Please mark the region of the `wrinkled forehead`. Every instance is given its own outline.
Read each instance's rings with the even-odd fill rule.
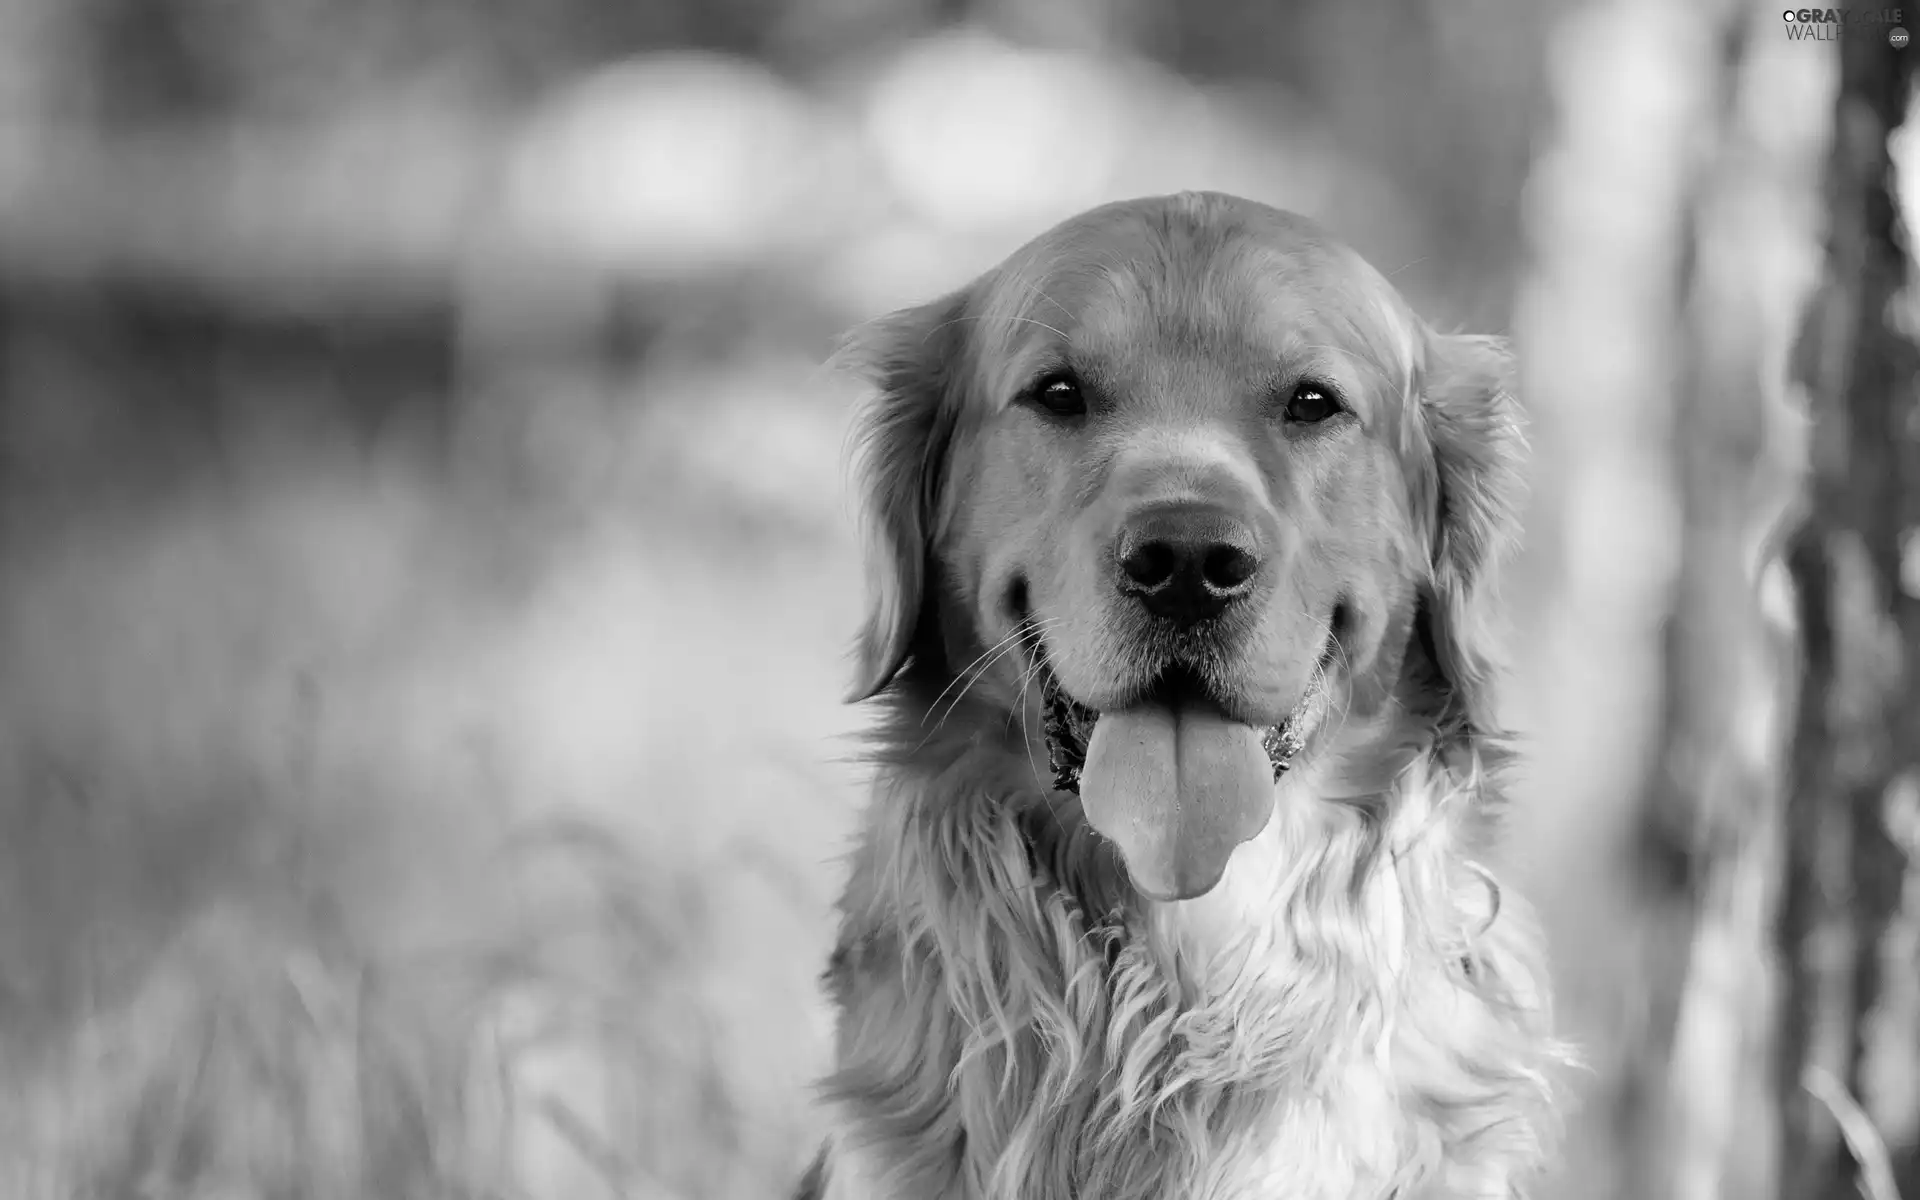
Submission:
[[[1024,248],[988,278],[978,313],[978,360],[988,404],[1004,403],[1041,372],[1064,367],[1135,384],[1151,383],[1154,372],[1194,361],[1247,379],[1312,371],[1360,394],[1404,394],[1419,368],[1420,342],[1411,313],[1390,284],[1352,250],[1305,230],[1172,225],[1143,218],[1088,227],[1067,227]]]

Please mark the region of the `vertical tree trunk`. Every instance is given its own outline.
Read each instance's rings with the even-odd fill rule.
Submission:
[[[1543,783],[1518,814],[1534,828],[1517,830],[1553,936],[1568,1028],[1591,1063],[1560,1199],[1803,1200],[1779,1185],[1772,1063],[1775,1023],[1774,921],[1780,889],[1784,767],[1795,691],[1788,575],[1775,550],[1785,512],[1799,494],[1802,427],[1787,379],[1788,351],[1819,268],[1815,244],[1833,64],[1817,52],[1788,52],[1777,13],[1719,2],[1667,10],[1660,43],[1637,37],[1649,14],[1633,0],[1611,0],[1568,19],[1556,73],[1563,131],[1536,171],[1535,277],[1521,330],[1548,485],[1528,525],[1538,571],[1542,546],[1559,548],[1565,580],[1547,579],[1546,636],[1523,657],[1521,679],[1542,712],[1534,745]],[[1658,98],[1669,120],[1656,132],[1647,110]]]
[[[1909,272],[1887,141],[1905,117],[1918,51],[1891,49],[1882,35],[1857,33],[1841,42],[1840,82],[1827,175],[1829,223],[1822,291],[1808,313],[1799,359],[1812,410],[1810,501],[1787,551],[1797,593],[1804,657],[1787,810],[1787,865],[1778,936],[1786,978],[1777,1069],[1788,1198],[1920,1196],[1920,879],[1915,869],[1920,828],[1920,632],[1915,532],[1920,526],[1920,368],[1907,319],[1894,319]]]
[[[1542,788],[1520,810],[1532,828],[1515,828],[1554,940],[1565,1024],[1592,1066],[1558,1196],[1757,1200],[1770,1183],[1770,1162],[1752,1152],[1755,1112],[1736,1102],[1763,1090],[1764,1050],[1770,842],[1751,835],[1782,757],[1765,728],[1779,708],[1780,663],[1752,580],[1761,538],[1793,491],[1776,419],[1780,388],[1764,403],[1767,352],[1784,341],[1798,312],[1778,302],[1778,248],[1805,236],[1783,215],[1795,137],[1754,127],[1767,111],[1753,97],[1799,91],[1773,55],[1752,52],[1768,30],[1748,7],[1716,2],[1654,12],[1635,0],[1611,0],[1570,16],[1555,47],[1560,133],[1535,172],[1535,265],[1520,325],[1544,482],[1528,531],[1550,603],[1543,637],[1524,657]],[[1646,40],[1647,21],[1659,20],[1666,36]]]
[[[1762,563],[1798,483],[1777,389],[1768,387],[1769,348],[1790,316],[1771,312],[1769,248],[1791,238],[1768,203],[1780,172],[1754,122],[1772,115],[1751,100],[1769,90],[1754,40],[1772,31],[1752,9],[1731,16],[1721,32],[1706,142],[1714,151],[1698,161],[1687,201],[1671,468],[1679,499],[1679,557],[1664,636],[1661,740],[1640,796],[1640,880],[1650,912],[1647,986],[1651,1010],[1643,1043],[1634,1048],[1621,1115],[1636,1153],[1628,1195],[1669,1200],[1740,1200],[1772,1194],[1776,1180],[1767,1069],[1771,990],[1770,927],[1779,857],[1781,734],[1786,695],[1785,631],[1762,603]]]

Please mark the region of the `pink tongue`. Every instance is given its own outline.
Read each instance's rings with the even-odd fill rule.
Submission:
[[[1093,827],[1118,845],[1137,889],[1160,902],[1202,896],[1218,884],[1233,849],[1262,831],[1272,813],[1274,793],[1273,769],[1254,728],[1228,720],[1208,705],[1148,704],[1101,714],[1089,738],[1081,780],[1082,806]]]

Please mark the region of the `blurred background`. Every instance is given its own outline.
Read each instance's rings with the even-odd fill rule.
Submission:
[[[825,1063],[829,1024],[815,981],[860,778],[840,697],[862,587],[845,466],[852,385],[821,367],[838,331],[966,281],[1049,223],[1107,198],[1221,188],[1323,218],[1440,324],[1516,337],[1537,449],[1529,547],[1507,582],[1516,670],[1508,706],[1530,749],[1504,873],[1538,903],[1552,935],[1565,1024],[1588,1058],[1553,1199],[1889,1195],[1920,1141],[1913,881],[1828,952],[1851,901],[1793,864],[1795,797],[1911,839],[1920,726],[1894,664],[1915,660],[1910,595],[1872,537],[1853,575],[1881,640],[1838,638],[1826,680],[1877,664],[1872,704],[1846,710],[1868,749],[1810,750],[1792,582],[1850,570],[1844,549],[1783,566],[1776,531],[1808,507],[1809,406],[1861,392],[1913,407],[1891,215],[1874,207],[1906,85],[1883,43],[1790,41],[1772,8],[1595,0],[0,0],[0,1072],[0,1195],[26,1197],[722,1198],[784,1196],[821,1133],[806,1088]],[[1817,1008],[1802,976],[1853,980],[1826,1022],[1781,1018]],[[1884,489],[1834,519],[1911,507]],[[1833,1180],[1797,1181],[1781,1162],[1831,1164]],[[1830,478],[1892,477],[1839,454]],[[1885,372],[1853,369],[1885,328]],[[1851,761],[1844,782],[1789,763]],[[1848,118],[1845,54],[1867,97]]]

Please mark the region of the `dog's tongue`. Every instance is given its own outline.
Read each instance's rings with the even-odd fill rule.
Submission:
[[[1255,728],[1226,719],[1209,704],[1152,703],[1101,714],[1089,736],[1081,778],[1083,811],[1095,829],[1118,844],[1136,887],[1150,898],[1160,901],[1196,898],[1218,885],[1233,849],[1260,833],[1271,816],[1275,796],[1273,770]]]

